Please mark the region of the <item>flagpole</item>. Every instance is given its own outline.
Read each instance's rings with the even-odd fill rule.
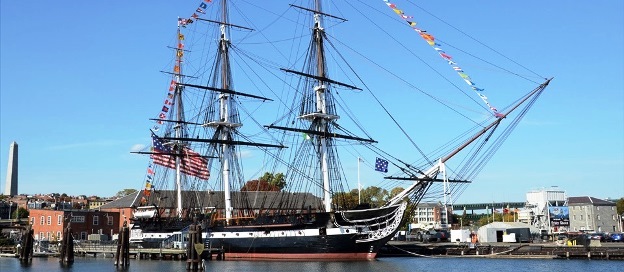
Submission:
[[[358,205],[362,204],[361,203],[360,201],[361,197],[361,192],[360,175],[360,160],[361,160],[359,156],[358,159]]]

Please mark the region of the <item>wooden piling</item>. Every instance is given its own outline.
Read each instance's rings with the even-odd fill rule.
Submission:
[[[186,266],[187,270],[196,271],[203,270],[202,261],[201,257],[204,250],[204,245],[202,239],[201,229],[201,225],[194,223],[189,226],[188,236],[189,236],[187,248],[187,264]]]
[[[71,266],[74,262],[74,244],[71,225],[71,222],[69,222],[64,230],[61,243],[60,256],[60,262],[62,266]]]
[[[31,226],[28,226],[22,233],[21,246],[19,250],[19,255],[20,263],[26,265],[28,265],[32,263],[33,250],[33,245],[34,231]]]
[[[127,267],[130,265],[129,258],[130,260],[129,241],[129,229],[126,222],[124,222],[123,226],[120,230],[119,235],[116,252],[115,262],[115,266]],[[136,257],[139,258],[139,256]]]

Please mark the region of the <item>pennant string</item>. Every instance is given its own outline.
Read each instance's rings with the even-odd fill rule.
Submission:
[[[389,8],[393,10],[397,14],[432,47],[459,75],[481,99],[493,113],[497,118],[503,117],[504,115],[498,112],[498,110],[490,104],[487,97],[483,93],[484,89],[477,87],[476,83],[473,82],[469,75],[465,73],[461,67],[454,61],[452,56],[447,53],[441,48],[441,44],[437,43],[434,36],[426,31],[417,27],[417,22],[411,20],[414,16],[409,16],[404,14],[403,10],[398,9],[396,5],[392,3],[387,0],[383,0]]]
[[[158,131],[166,118],[168,113],[174,102],[174,94],[177,83],[175,77],[171,81],[168,88],[168,93],[160,112],[158,115],[158,119],[152,129],[154,131]],[[193,23],[199,16],[197,13],[204,14],[207,7],[207,3],[211,3],[213,0],[202,0],[193,14],[188,18],[178,18],[178,26],[185,27],[189,24]],[[185,38],[184,34],[179,33],[176,51],[176,63],[173,68],[174,74],[180,74],[180,69],[182,58],[184,55],[184,46],[183,42]],[[144,191],[144,196],[150,196],[151,192],[154,188],[152,181],[155,173],[152,162],[150,160],[146,175],[146,183]]]

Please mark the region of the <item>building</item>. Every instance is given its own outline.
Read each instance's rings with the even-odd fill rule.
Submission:
[[[528,224],[517,222],[494,222],[483,226],[478,229],[478,238],[479,242],[504,242],[505,235],[509,235],[513,233],[515,242],[530,242],[536,237],[540,235],[540,230]]]
[[[12,215],[18,208],[18,204],[11,201],[0,201],[0,219],[12,219],[16,217]]]
[[[527,200],[525,210],[519,214],[520,221],[525,222],[540,230],[543,234],[547,234],[557,232],[564,232],[568,230],[569,226],[569,222],[566,217],[568,213],[566,192],[556,187],[550,187],[552,188],[531,191],[526,194]]]
[[[97,209],[102,206],[106,204],[114,201],[114,200],[109,198],[105,199],[97,198],[93,198],[88,200],[88,209]]]
[[[119,230],[119,213],[111,213],[102,211],[86,210],[61,210],[39,209],[31,209],[29,217],[30,223],[34,232],[34,239],[40,241],[49,241],[51,242],[60,241],[63,231],[67,226],[69,220],[71,220],[71,227],[73,236],[75,240],[87,240],[89,235],[94,234],[101,234],[105,235],[110,239],[114,234],[118,234]]]
[[[129,227],[132,222],[130,219],[134,217],[135,208],[143,206],[151,206],[156,207],[158,217],[165,218],[174,218],[178,217],[176,210],[177,200],[177,191],[163,190],[154,192],[155,196],[148,202],[143,190],[140,190],[98,207],[99,211],[119,214],[120,218],[118,228],[122,227],[125,219]],[[219,191],[182,191],[183,215],[187,215],[190,211],[195,210],[193,201],[201,200],[202,205],[204,208],[203,213],[208,212],[214,209],[222,210],[225,205],[224,194]],[[232,197],[234,207],[247,207],[248,203],[239,203],[239,198],[236,194],[255,194],[258,199],[275,199],[281,195],[290,193],[271,191],[261,191],[259,192],[235,192]],[[295,196],[291,196],[295,201],[292,206],[303,207],[318,207],[321,199],[308,193],[300,193]],[[259,200],[250,207],[256,215],[265,212],[273,212],[279,208],[276,207],[269,208],[263,207],[265,203]],[[225,217],[219,211],[216,217]],[[235,208],[233,212],[239,212]],[[312,212],[317,212],[313,209]]]
[[[568,200],[570,219],[570,231],[607,232],[623,231],[619,224],[619,219],[617,213],[616,204],[617,203],[583,195],[582,197],[570,197]]]
[[[413,220],[411,225],[410,223],[410,229],[434,229],[447,228],[450,224],[446,218],[446,214],[452,214],[451,207],[445,209],[444,205],[438,202],[439,203],[420,203],[415,207]]]

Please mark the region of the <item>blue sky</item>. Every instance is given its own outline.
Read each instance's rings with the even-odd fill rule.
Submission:
[[[0,1],[1,22],[0,71],[0,189],[4,191],[8,150],[11,142],[16,141],[20,147],[19,193],[60,193],[111,196],[125,188],[141,189],[147,161],[145,157],[129,154],[137,145],[149,145],[150,120],[161,105],[169,79],[158,71],[169,70],[171,50],[165,47],[174,45],[176,18],[190,15],[201,1]],[[432,14],[544,77],[555,78],[532,110],[489,164],[459,198],[457,202],[524,201],[527,191],[556,185],[570,196],[587,195],[602,198],[624,198],[624,43],[624,1],[523,1],[511,2],[473,1],[413,1],[418,7],[404,1],[393,1],[431,34],[456,46],[465,41],[475,43],[428,14]],[[485,86],[491,104],[500,105],[514,95],[509,91],[517,85],[509,85],[497,74],[486,76],[488,70],[462,57],[461,51],[450,46],[445,48],[474,80]],[[386,30],[403,40],[423,59],[436,63],[449,79],[458,80],[457,76],[416,33],[405,30],[404,25],[388,24]],[[369,30],[361,28],[357,18],[347,17],[350,21],[339,27],[349,28],[354,38],[365,38]],[[376,48],[366,52],[372,56],[383,56],[384,38],[369,41]],[[351,181],[356,179],[357,160],[343,161]],[[291,1],[270,1],[265,8],[283,12]],[[366,1],[388,17],[395,16],[382,1]],[[396,58],[388,58],[389,64],[402,70],[414,69]],[[420,146],[427,146],[427,140],[435,141],[435,137],[416,139]],[[427,116],[426,121],[446,120],[445,116]],[[428,89],[435,88],[423,79],[419,88]],[[375,185],[373,181],[363,179],[364,186]],[[521,73],[533,76],[529,71],[517,68]],[[368,44],[360,42],[352,46],[358,48]],[[368,168],[361,175],[374,175]],[[379,86],[383,82],[370,82],[371,86]],[[412,118],[410,112],[400,117]],[[441,123],[440,128],[453,125]],[[393,135],[383,135],[380,140]]]

